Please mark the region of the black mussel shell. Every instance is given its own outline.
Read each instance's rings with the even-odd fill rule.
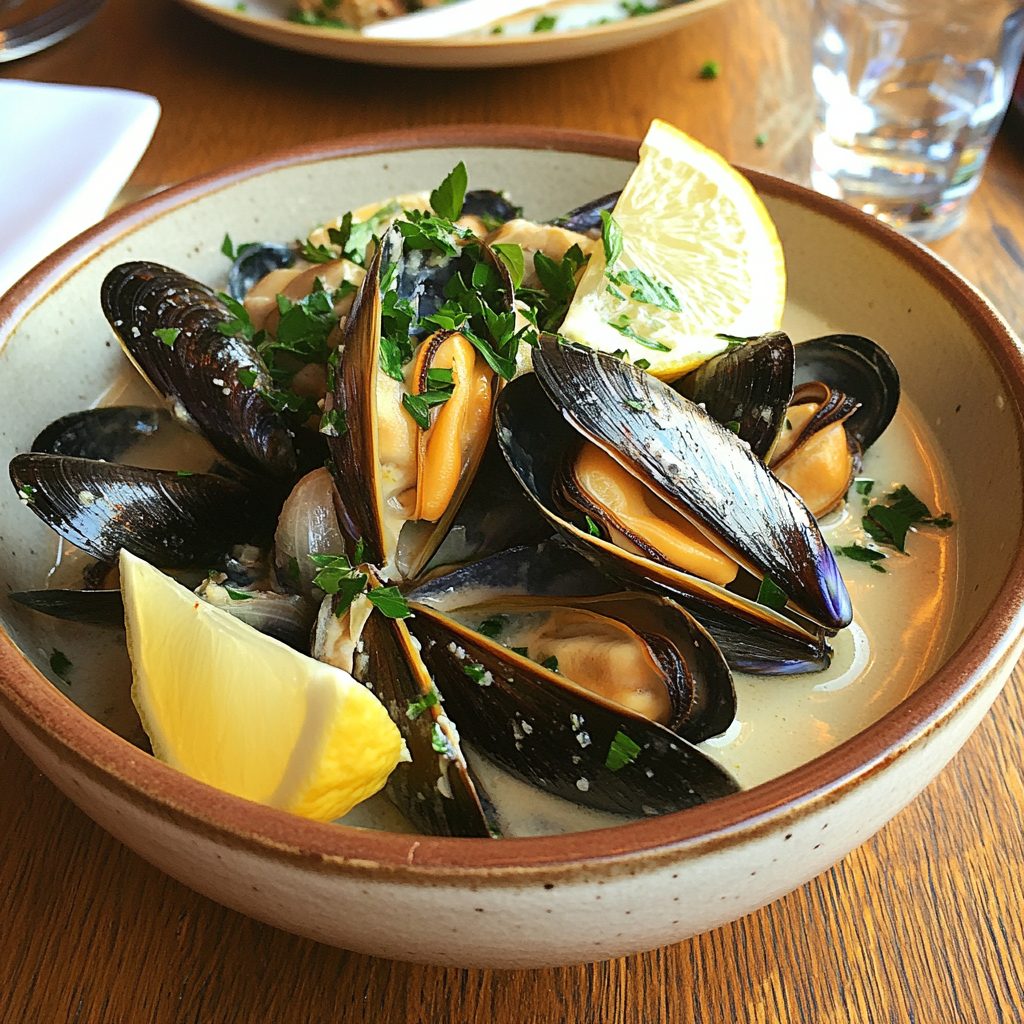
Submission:
[[[766,462],[785,421],[785,413],[793,393],[794,371],[794,346],[785,332],[771,332],[714,357],[671,385],[684,397],[703,406],[714,419],[734,430],[739,438],[747,442],[755,456]]]
[[[229,460],[258,473],[291,478],[297,471],[293,441],[286,424],[264,396],[274,386],[254,345],[240,336],[227,336],[218,329],[234,319],[224,303],[206,286],[173,269],[144,261],[119,265],[106,276],[101,289],[102,308],[124,348],[151,385],[172,404],[175,416],[196,428]],[[169,344],[153,332],[162,329],[178,330]]]
[[[417,605],[409,626],[421,645],[422,657],[445,699],[445,709],[458,723],[461,735],[495,762],[524,781],[563,798],[607,812],[640,816],[675,812],[738,791],[737,783],[725,770],[674,732],[578,688],[562,685],[547,671],[426,606]]]
[[[472,190],[465,193],[461,216],[475,216],[481,218],[489,227],[491,223],[504,223],[522,216],[522,208],[517,206],[510,201],[505,193],[491,190]]]
[[[582,234],[596,232],[601,233],[602,227],[601,211],[612,212],[621,194],[621,190],[606,195],[582,205],[564,215],[553,220],[551,224]]]
[[[900,396],[899,374],[890,356],[878,344],[863,336],[844,334],[835,334],[809,340],[795,346],[795,381],[796,385],[819,381],[858,400],[862,406],[846,422],[846,430],[866,451],[881,435],[891,421],[897,409]]]
[[[124,627],[124,609],[120,590],[89,590],[53,589],[34,591],[14,592],[8,595],[11,600],[33,610],[61,620]]]
[[[239,252],[229,271],[227,282],[227,292],[240,303],[252,288],[265,276],[275,270],[288,268],[296,262],[296,254],[292,247],[278,243],[268,242],[261,242],[244,246]]]
[[[407,598],[444,611],[463,606],[471,593],[476,603],[485,603],[501,596],[528,595],[539,597],[583,597],[607,594],[618,589],[614,582],[579,554],[560,536],[552,536],[539,544],[513,547],[432,578],[409,593]]]
[[[170,426],[171,416],[164,410],[152,407],[132,406],[112,406],[85,410],[68,414],[49,424],[32,442],[32,451],[112,462],[119,461],[135,444]]]
[[[381,700],[401,733],[412,760],[399,763],[385,786],[389,797],[416,828],[428,835],[488,838],[492,833],[459,745],[459,737],[445,713],[447,709],[438,703],[435,689],[404,620],[387,618],[376,610],[369,615],[361,635],[364,666],[357,665],[355,675]],[[375,586],[379,583],[369,567],[363,567]]]
[[[162,568],[204,567],[219,562],[234,545],[251,541],[272,527],[281,501],[268,500],[265,492],[257,495],[240,482],[210,474],[182,474],[42,453],[27,453],[16,456],[10,463],[10,479],[27,505],[61,537],[101,561],[113,563],[122,547]]]
[[[267,592],[255,592],[249,597],[218,605],[223,610],[257,629],[305,654],[309,653],[309,639],[313,616],[298,598]],[[125,623],[121,590],[95,590],[53,589],[10,593],[11,600],[33,610],[57,619],[123,628]]]
[[[826,669],[831,659],[822,629],[812,622],[796,623],[789,618],[697,578],[624,551],[561,516],[554,493],[557,470],[565,449],[578,443],[578,436],[548,399],[535,376],[530,373],[506,385],[496,405],[496,430],[505,456],[518,479],[565,541],[594,565],[591,588],[578,593],[598,593],[597,576],[610,577],[625,585],[672,597],[707,629],[733,669],[754,673],[788,674]],[[532,558],[520,572],[534,582],[543,577],[543,560],[552,557],[545,553],[538,556],[539,569],[534,570]],[[543,590],[539,593],[571,593],[567,590]],[[571,580],[576,570],[565,572]]]
[[[545,336],[533,353],[534,369],[547,394],[578,433],[590,439],[641,478],[665,501],[692,521],[755,575],[768,577],[783,590],[795,607],[828,629],[844,628],[852,619],[852,604],[836,562],[808,508],[773,476],[734,433],[658,379],[612,356]]]

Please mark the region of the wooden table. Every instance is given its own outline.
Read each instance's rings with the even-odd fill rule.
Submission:
[[[1021,667],[966,748],[920,798],[875,837],[829,871],[789,896],[727,927],[653,953],[587,966],[529,972],[427,968],[369,958],[299,939],[231,912],[175,883],[112,839],[60,794],[3,734],[0,741],[0,1021],[213,1021],[760,1022],[980,1022],[1020,1020],[1024,1011],[1022,684]],[[661,41],[610,56],[547,67],[488,71],[380,69],[335,63],[276,50],[227,34],[165,0],[112,0],[92,24],[67,43],[2,69],[5,77],[126,87],[156,95],[164,108],[155,139],[128,187],[134,195],[237,160],[289,145],[382,128],[483,121],[563,126],[640,136],[654,115],[670,120],[738,162],[798,177],[805,173],[809,74],[805,2],[791,0],[736,0]],[[998,141],[965,225],[935,249],[989,295],[1019,333],[1024,329],[1024,153],[1005,136]],[[699,80],[697,70],[709,58],[722,65],[718,80]]]

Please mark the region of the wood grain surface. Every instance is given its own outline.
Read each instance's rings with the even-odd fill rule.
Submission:
[[[659,951],[594,965],[522,972],[428,968],[368,958],[299,939],[225,909],[171,880],[112,839],[60,794],[0,732],[0,1022],[370,1021],[377,1022],[869,1022],[986,1022],[1022,1020],[1024,1001],[1024,781],[1022,771],[1024,677],[1019,666],[991,713],[961,753],[920,798],[875,837],[803,889],[727,927]],[[112,0],[88,28],[51,50],[2,68],[3,77],[124,87],[156,95],[164,109],[155,139],[127,189],[129,197],[279,147],[371,130],[459,122],[525,123],[591,129],[640,136],[653,116],[667,118],[738,162],[800,179],[806,176],[810,109],[806,3],[800,0],[735,0],[661,41],[609,56],[544,67],[467,73],[451,66],[424,71],[363,67],[301,56],[234,37],[164,0]],[[1004,131],[963,228],[934,248],[988,295],[1019,333],[1024,326],[1024,150]],[[718,80],[699,80],[697,71],[710,58],[722,66]]]

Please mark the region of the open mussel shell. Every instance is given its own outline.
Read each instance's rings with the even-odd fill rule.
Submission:
[[[608,812],[638,816],[671,813],[735,792],[739,786],[724,769],[675,733],[567,681],[427,606],[417,605],[409,626],[419,641],[422,657],[445,699],[445,709],[456,720],[465,739],[515,776],[557,796]]]
[[[271,527],[276,516],[275,503],[259,501],[245,484],[218,475],[150,470],[117,464],[42,453],[27,453],[16,456],[10,463],[10,479],[30,509],[64,539],[103,562],[114,562],[121,547],[162,568],[204,567],[218,562],[234,545],[254,539]]]
[[[544,337],[532,357],[538,379],[557,408],[580,435],[592,441],[703,532],[715,544],[758,577],[770,577],[798,610],[828,629],[840,629],[852,621],[852,605],[838,567],[810,512],[794,493],[777,481],[745,443],[700,408],[654,377],[610,355]]]
[[[229,271],[227,282],[227,293],[240,303],[252,288],[264,277],[273,271],[290,267],[296,262],[296,254],[292,246],[271,242],[260,242],[244,246],[239,252]]]
[[[732,668],[755,673],[793,673],[827,668],[830,658],[822,627],[807,621],[800,623],[712,583],[625,550],[563,518],[554,497],[556,474],[564,452],[578,442],[578,435],[547,398],[535,375],[529,373],[505,386],[496,406],[496,426],[498,438],[510,467],[546,517],[572,547],[601,571],[626,585],[673,597],[709,631]]]
[[[226,458],[256,473],[287,477],[295,475],[297,464],[291,433],[278,413],[263,395],[274,388],[264,364],[252,343],[239,336],[227,336],[218,329],[233,319],[225,304],[207,287],[176,270],[146,261],[121,264],[107,275],[100,290],[103,310],[129,357],[157,392],[167,401],[176,418],[202,433]],[[166,341],[153,332],[158,330],[178,331]],[[240,372],[249,380],[244,384]]]
[[[862,450],[867,450],[881,435],[896,413],[900,396],[899,374],[890,356],[878,344],[861,335],[834,334],[805,341],[795,346],[795,381],[797,385],[819,380],[833,390],[845,393],[860,402],[860,407],[846,422],[846,429],[858,442]]]
[[[170,415],[164,410],[152,407],[132,406],[111,406],[70,413],[50,423],[32,442],[32,451],[112,462],[118,461],[139,442],[151,438],[171,424]]]
[[[793,392],[794,368],[794,345],[785,333],[776,330],[712,358],[673,384],[673,388],[690,401],[702,405],[717,422],[731,427],[740,439],[748,443],[753,453],[764,462],[774,446],[785,421],[785,413]]]
[[[405,620],[390,618],[371,610],[362,627],[351,673],[380,699],[402,735],[411,760],[400,762],[389,778],[386,789],[391,800],[417,829],[428,835],[489,838],[491,830],[459,744],[459,733],[448,717]],[[317,657],[330,661],[330,628],[337,604],[337,598],[325,600],[317,627]],[[368,577],[372,588],[382,585],[371,567],[363,564],[360,568]],[[353,606],[367,598],[359,596]]]
[[[401,232],[394,228],[384,236],[370,264],[347,321],[342,355],[335,373],[335,388],[328,398],[330,408],[344,411],[346,430],[327,439],[334,469],[336,511],[352,558],[361,541],[367,556],[379,565],[393,565],[392,573],[411,580],[422,572],[441,543],[474,478],[486,448],[482,442],[463,467],[458,484],[442,515],[436,520],[407,521],[402,528],[398,554],[389,550],[383,494],[378,419],[377,375],[380,356],[382,302],[380,284],[385,264],[399,263],[401,276],[410,266],[403,253]],[[484,246],[485,257],[501,278],[510,304],[514,290],[506,266]],[[492,406],[501,382],[492,377]],[[414,249],[411,255],[419,259],[424,253]]]
[[[660,722],[690,742],[697,743],[726,731],[735,717],[736,703],[731,673],[715,642],[693,618],[671,600],[634,592],[585,597],[559,597],[499,595],[482,602],[474,600],[476,588],[470,585],[466,593],[469,603],[462,606],[447,601],[443,613],[479,632],[482,623],[487,623],[487,637],[504,648],[527,647],[532,662],[542,662],[550,654],[568,651],[585,675],[575,679],[564,663],[555,677],[557,684],[592,691],[586,680],[596,682],[598,695]],[[616,659],[629,650],[635,659],[627,663]]]

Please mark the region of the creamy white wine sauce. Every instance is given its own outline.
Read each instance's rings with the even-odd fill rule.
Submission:
[[[941,664],[949,632],[957,584],[957,528],[945,530],[927,526],[908,533],[906,556],[886,547],[885,575],[840,555],[837,560],[853,601],[854,625],[831,640],[835,655],[828,671],[775,678],[735,673],[737,717],[726,733],[701,744],[699,748],[730,771],[744,789],[772,779],[832,749],[878,720],[917,688]],[[37,633],[41,647],[59,649],[71,659],[70,686],[57,681],[59,688],[97,720],[134,743],[146,744],[129,696],[130,672],[122,635],[115,630],[39,618]],[[935,441],[911,401],[904,396],[894,421],[865,457],[861,476],[875,480],[870,498],[881,498],[899,484],[906,484],[934,513],[947,512],[958,519],[958,505]],[[466,756],[496,805],[504,835],[524,836],[588,830],[622,823],[626,818],[581,807],[512,778],[470,747]],[[833,548],[866,541],[860,523],[865,501],[852,487],[846,509],[821,523],[826,542]],[[411,828],[381,793],[342,818],[345,824],[400,832]],[[198,437],[184,448],[149,452],[143,463],[161,468],[203,468],[211,450]],[[152,393],[130,367],[99,404],[152,404]],[[44,585],[71,585],[83,562],[75,551]],[[796,337],[824,331],[794,330]]]

